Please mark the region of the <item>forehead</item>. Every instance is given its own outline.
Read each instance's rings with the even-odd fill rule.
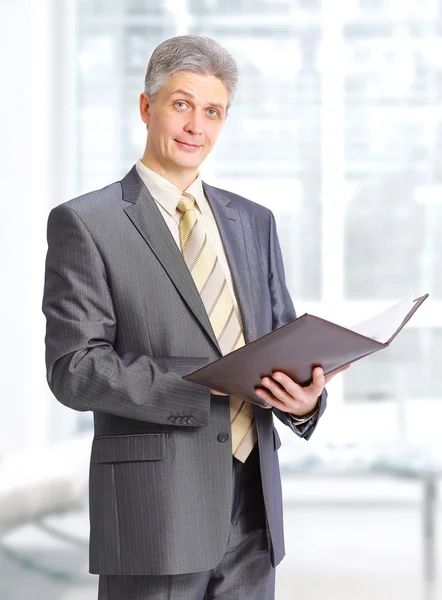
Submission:
[[[227,107],[228,97],[228,92],[226,87],[220,79],[211,75],[200,75],[195,73],[184,71],[179,71],[169,76],[163,88],[163,92],[169,97],[184,91],[186,95],[193,96],[195,101],[207,104],[221,104]]]

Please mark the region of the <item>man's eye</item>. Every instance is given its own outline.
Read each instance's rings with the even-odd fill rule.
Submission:
[[[218,116],[219,114],[217,110],[213,109],[209,109],[208,111],[210,116]]]
[[[181,101],[178,101],[174,104],[179,108],[184,108],[186,106],[185,102]]]

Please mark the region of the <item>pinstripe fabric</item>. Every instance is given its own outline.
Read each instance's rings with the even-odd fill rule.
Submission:
[[[275,571],[270,562],[265,533],[261,528],[252,534],[244,535],[237,523],[232,528],[232,532],[226,552],[220,564],[213,570],[186,574],[155,576],[123,576],[101,575],[99,581],[98,600],[214,600],[223,598],[230,600],[275,600]]]
[[[182,574],[213,569],[222,559],[229,535],[232,488],[232,450],[219,434],[230,430],[229,408],[223,397],[211,396],[207,389],[182,380],[182,376],[218,358],[221,354],[204,306],[182,256],[156,204],[134,168],[119,182],[55,207],[48,217],[48,243],[43,304],[46,321],[46,359],[48,383],[58,401],[77,411],[94,411],[94,436],[90,472],[90,571],[96,573],[120,575]],[[270,211],[241,197],[203,184],[224,245],[242,316],[245,338],[248,343],[296,317],[286,287],[274,221]],[[280,480],[271,410],[255,409],[259,443],[262,481],[272,565],[278,564],[284,553]],[[274,413],[299,435],[310,437],[313,427],[297,430],[284,415]]]
[[[214,332],[223,355],[233,351],[244,345],[245,341],[241,326],[237,318],[233,303],[220,262],[208,239],[207,235],[199,222],[195,205],[195,198],[190,194],[184,191],[177,206],[182,215],[179,227],[181,251],[206,309]],[[241,462],[245,462],[257,440],[257,436],[253,405],[234,397],[230,397],[230,414],[233,455]]]
[[[233,459],[233,483],[234,491],[231,512],[231,523],[228,541],[221,561],[213,570],[194,573],[165,576],[100,576],[98,600],[212,600],[224,598],[231,600],[274,600],[275,588],[275,570],[270,563],[266,536],[263,500],[259,469],[259,455],[256,447],[245,465]]]

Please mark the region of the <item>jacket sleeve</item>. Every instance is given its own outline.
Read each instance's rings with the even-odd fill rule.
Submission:
[[[62,404],[80,411],[100,411],[129,418],[165,424],[172,415],[192,417],[185,425],[207,425],[210,412],[210,391],[204,387],[182,380],[183,375],[208,363],[208,357],[173,357],[156,361],[150,356],[131,353],[120,355],[113,348],[117,324],[105,266],[99,251],[90,233],[78,215],[68,206],[64,204],[53,209],[49,215],[47,233],[48,247],[46,265],[43,304],[43,311],[46,317],[46,363],[48,384],[55,396]]]
[[[269,252],[269,286],[271,297],[273,319],[272,324],[273,330],[278,328],[296,318],[296,313],[288,290],[286,284],[284,268],[282,255],[277,233],[274,215],[271,212],[270,223]],[[276,409],[272,409],[276,417],[286,425],[297,435],[307,440],[310,438],[319,420],[326,408],[327,400],[327,391],[324,389],[320,399],[320,411],[308,421],[300,425],[295,425],[288,414]]]

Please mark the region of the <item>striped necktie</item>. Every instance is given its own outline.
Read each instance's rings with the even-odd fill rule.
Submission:
[[[209,319],[223,355],[227,354],[245,344],[243,333],[233,302],[221,264],[202,227],[198,222],[194,196],[183,192],[176,208],[182,213],[179,229],[181,251],[206,309]],[[233,455],[242,462],[246,460],[254,446],[257,436],[253,405],[230,395],[230,407],[232,446]]]

